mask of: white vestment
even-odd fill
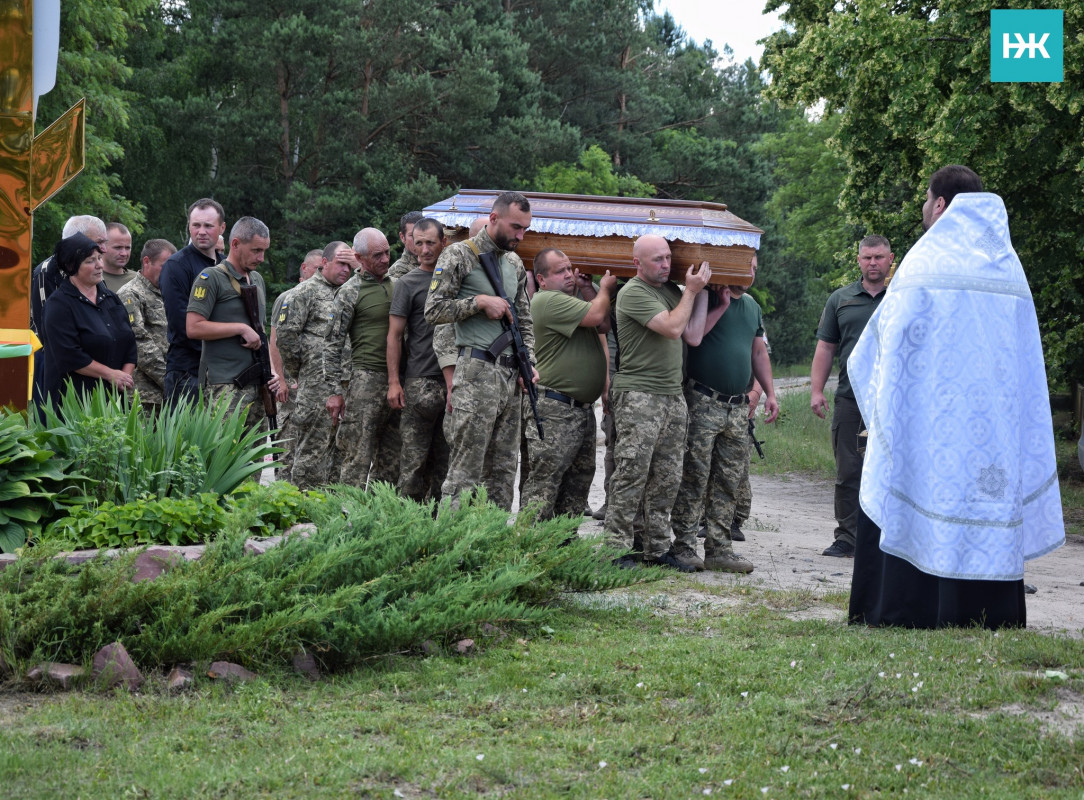
[[[945,212],[906,255],[847,362],[850,380],[869,433],[859,496],[863,510],[881,529],[880,550],[908,561],[923,572],[945,578],[1021,580],[1025,561],[1044,555],[1065,542],[1045,368],[1033,300],[1019,260],[1011,244],[1004,203],[989,192],[957,194]]]

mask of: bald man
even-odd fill
[[[614,547],[633,552],[618,559],[619,566],[632,567],[639,561],[689,572],[705,568],[694,553],[675,553],[671,546],[670,512],[681,480],[687,425],[687,407],[682,391],[682,339],[702,339],[706,316],[706,295],[701,296],[712,272],[707,261],[686,271],[684,293],[671,279],[671,252],[666,239],[648,234],[635,241],[632,258],[638,274],[619,292],[616,306],[621,362],[612,384],[614,424],[616,428],[615,467],[609,492],[606,526],[608,540]],[[641,553],[635,549],[634,521],[642,504],[644,516]]]

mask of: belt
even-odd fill
[[[511,369],[517,369],[518,365],[514,357],[504,355],[494,356],[486,350],[475,348],[461,347],[459,350],[459,356],[467,355],[471,358],[481,360]]]
[[[579,401],[572,397],[551,389],[544,389],[544,396],[553,400],[557,401],[575,408],[590,408],[594,403],[587,403]]]
[[[707,386],[690,378],[687,382],[688,387],[709,397],[722,403],[730,405],[747,405],[749,401],[748,394],[726,395],[716,391]]]

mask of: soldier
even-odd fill
[[[400,432],[402,441],[398,490],[405,496],[420,502],[430,497],[437,498],[448,467],[448,447],[443,431],[447,395],[445,381],[433,344],[433,327],[424,319],[424,308],[436,263],[446,244],[443,227],[436,219],[423,218],[412,224],[413,245],[419,262],[418,268],[405,274],[396,282],[391,303],[387,353],[389,383],[388,402],[393,409],[402,409]],[[401,371],[404,333],[407,349],[402,383],[399,377]]]
[[[193,285],[187,313],[186,333],[188,338],[204,342],[199,373],[204,396],[212,404],[227,396],[231,407],[248,406],[246,425],[250,428],[260,425],[266,418],[265,409],[260,399],[261,376],[257,357],[264,342],[252,326],[241,297],[240,282],[256,285],[258,290],[260,319],[266,316],[266,291],[263,277],[255,270],[263,262],[270,240],[268,226],[253,217],[241,217],[230,230],[228,255],[222,264],[202,270]],[[280,390],[281,377],[273,376],[267,387],[276,394]]]
[[[308,488],[325,484],[331,480],[331,450],[335,430],[330,416],[323,405],[332,390],[324,381],[323,356],[334,300],[340,289],[350,276],[357,262],[350,245],[337,240],[329,244],[321,254],[322,268],[315,274],[285,294],[278,313],[273,320],[276,341],[284,370],[297,379],[297,398],[291,417],[291,427],[295,443],[290,479],[298,488]]]
[[[638,510],[643,507],[642,561],[691,573],[696,566],[678,559],[671,548],[670,510],[680,482],[687,423],[686,403],[682,393],[682,340],[702,336],[707,303],[696,301],[706,286],[711,272],[708,262],[688,269],[684,293],[670,280],[671,254],[667,241],[658,235],[643,235],[634,243],[633,260],[638,272],[619,292],[617,302],[618,339],[621,347],[621,362],[612,386],[614,423],[616,428],[615,469],[611,480],[605,524],[609,542],[621,550],[632,550],[635,543],[634,525]],[[617,559],[620,566],[633,567],[638,559],[637,552]]]
[[[538,409],[545,426],[545,440],[540,440],[528,404],[524,403],[523,416],[531,466],[523,491],[522,506],[536,504],[539,519],[549,519],[556,515],[579,515],[584,511],[595,471],[596,427],[594,404],[608,389],[608,362],[605,334],[609,328],[610,298],[616,287],[616,278],[606,272],[596,292],[590,278],[574,270],[568,257],[559,250],[548,248],[534,258],[534,273],[540,289],[531,300],[538,361]]]
[[[187,309],[193,284],[200,273],[219,262],[219,254],[214,247],[225,229],[225,217],[222,205],[209,198],[201,198],[188,208],[188,228],[190,242],[167,260],[160,277],[160,286],[168,322],[169,347],[165,385],[165,401],[171,403],[184,399],[196,400],[199,388],[199,370],[202,346],[200,341],[190,339],[187,334]]]
[[[521,410],[518,395],[519,372],[513,358],[511,343],[494,354],[489,349],[504,332],[500,319],[514,320],[508,302],[501,298],[480,264],[478,253],[494,252],[499,259],[503,290],[515,305],[523,339],[533,359],[534,337],[526,286],[526,271],[515,251],[531,223],[530,203],[520,193],[506,192],[496,198],[487,223],[475,237],[446,247],[437,264],[425,309],[425,319],[432,325],[455,322],[455,339],[460,353],[454,369],[450,414],[445,425],[451,451],[449,471],[442,488],[443,498],[457,503],[461,493],[485,484],[492,503],[511,511],[517,462]]]
[[[423,213],[419,211],[411,211],[401,217],[399,224],[399,238],[404,247],[402,255],[391,267],[388,272],[388,278],[396,280],[419,266],[419,259],[413,239],[413,229],[416,223],[424,217]]]
[[[116,293],[125,305],[136,339],[138,354],[137,370],[134,374],[135,386],[145,410],[156,411],[163,403],[168,344],[166,315],[159,286],[159,278],[165,262],[177,249],[165,239],[151,239],[144,244],[140,258],[142,270]]]
[[[689,419],[687,441],[680,487],[671,513],[675,540],[672,553],[679,563],[701,569],[747,573],[753,571],[753,564],[733,551],[730,534],[741,484],[748,473],[750,440],[748,435],[749,399],[746,390],[753,375],[765,392],[766,421],[772,423],[778,414],[769,358],[763,336],[761,308],[740,284],[714,288],[701,335],[687,337],[689,347],[685,393]],[[705,556],[702,561],[696,554],[696,536],[701,516],[706,516]]]
[[[125,268],[130,259],[132,247],[132,238],[129,229],[119,222],[111,222],[106,225],[107,237],[103,252],[103,279],[109,289],[115,293],[119,292],[120,288],[134,279],[137,273]]]
[[[340,481],[365,488],[370,482],[380,480],[394,482],[396,476],[374,468],[381,446],[388,446],[386,430],[391,409],[388,405],[387,343],[392,282],[387,276],[390,248],[385,235],[375,228],[364,228],[354,236],[353,248],[361,268],[343,285],[335,299],[327,344],[323,350],[324,381],[330,392],[325,404],[333,424],[338,424],[336,447],[343,459]],[[342,351],[347,334],[350,338],[353,370],[346,399],[342,392]]]
[[[325,250],[315,249],[309,251],[304,258],[299,268],[299,284],[305,282],[323,268],[324,260]]]

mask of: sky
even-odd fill
[[[729,44],[734,51],[735,62],[742,63],[748,57],[759,63],[762,47],[755,42],[781,28],[776,14],[763,15],[764,0],[655,0],[655,10],[659,13],[667,9],[690,38],[701,44],[707,39],[711,39],[716,50],[721,52],[724,44]]]

